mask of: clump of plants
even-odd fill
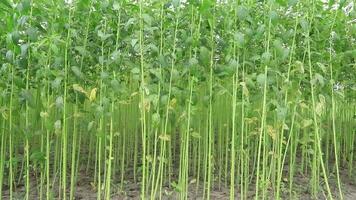
[[[307,194],[309,198],[344,199],[346,180],[354,179],[356,119],[356,67],[355,63],[356,13],[353,1],[321,1],[267,0],[263,1],[163,0],[140,1],[88,0],[42,1],[25,0],[2,0],[0,4],[0,110],[0,199],[77,199],[82,186],[97,199],[130,198],[153,199],[171,198],[188,199],[213,199],[216,191],[226,191],[224,199],[298,199]],[[129,196],[130,185],[134,185],[135,196]]]

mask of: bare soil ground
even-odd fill
[[[140,199],[140,187],[139,183],[129,182],[125,182],[123,185],[123,190],[121,190],[119,184],[112,184],[112,193],[111,200],[136,200]],[[93,179],[81,171],[76,188],[75,199],[78,200],[97,200],[96,192],[96,188],[92,185]],[[296,174],[294,181],[295,188],[293,188],[293,192],[292,199],[301,199],[305,200],[314,199],[311,195],[310,191],[309,178],[304,176],[301,174]],[[341,170],[342,187],[345,200],[356,200],[356,171],[354,178],[349,178],[347,174],[346,170]],[[220,188],[216,187],[211,190],[211,199],[216,200],[229,200],[229,188],[221,186]],[[198,189],[195,182],[189,185],[188,199],[198,200],[203,199],[203,189],[200,185]],[[179,193],[171,187],[165,186],[162,191],[162,199],[167,200],[179,200]],[[36,200],[41,198],[40,194],[40,186],[33,181],[31,182],[31,188],[37,188],[31,190],[30,199]],[[14,194],[13,199],[16,200],[24,199],[25,189],[24,185],[18,185]],[[334,176],[329,179],[331,189],[334,195],[338,193],[336,180]],[[9,200],[9,188],[5,185],[2,196],[4,200]],[[289,192],[287,189],[282,189],[282,199],[290,199]],[[251,190],[248,194],[247,199],[254,199],[254,184],[250,185]],[[321,192],[317,199],[326,199],[326,193]],[[267,195],[267,199],[274,199],[273,194],[272,193]],[[320,182],[320,186],[325,186],[321,177]],[[236,194],[236,199],[240,199],[239,194]],[[59,196],[52,199],[61,199]],[[288,183],[285,181],[286,187],[288,187]],[[59,188],[53,188],[54,192]],[[45,194],[41,197],[45,200]],[[341,198],[334,196],[336,200]],[[43,189],[45,193],[45,185]]]

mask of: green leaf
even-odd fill
[[[311,81],[312,84],[314,85],[318,83],[319,84],[323,87],[325,84],[324,77],[320,74],[318,73],[316,73],[315,72],[314,77]]]
[[[287,109],[286,107],[278,106],[277,107],[277,116],[279,120],[284,120],[286,118],[287,114]]]
[[[13,53],[11,50],[9,50],[6,52],[6,56],[5,56],[8,61],[8,62],[12,62],[14,54]]]
[[[7,36],[6,40],[8,44],[9,43],[10,45],[10,43],[17,44],[19,39],[19,35],[20,36],[17,31],[13,31],[15,32],[8,33]]]
[[[64,101],[62,96],[58,96],[55,101],[55,104],[57,108],[62,109]]]
[[[289,49],[288,49],[283,46],[283,44],[280,39],[277,39],[273,41],[273,45],[276,52],[278,58],[283,61],[286,59],[287,59],[289,53]]]
[[[103,33],[100,29],[98,32],[98,35],[102,41],[104,41],[111,37],[113,34],[107,34]]]
[[[149,69],[150,73],[152,74],[161,81],[163,80],[160,72],[158,68],[152,68],[154,69]]]
[[[113,10],[117,11],[120,10],[120,3],[117,1],[116,0],[113,4]]]
[[[26,30],[26,34],[28,35],[30,41],[36,41],[38,38],[38,32],[36,28],[30,27]]]
[[[73,89],[76,91],[84,94],[87,95],[87,93],[83,88],[83,87],[78,84],[73,84]]]
[[[56,122],[55,120],[54,126],[55,130],[60,130],[62,126],[61,120],[57,120]]]
[[[26,23],[27,22],[29,17],[24,15],[25,16],[21,16],[17,21],[17,25],[20,27],[23,27]]]
[[[303,17],[300,21],[300,26],[301,24],[302,29],[304,32],[308,32],[309,30],[309,22],[304,18]]]
[[[20,46],[21,50],[21,57],[23,57],[23,58],[27,56],[28,48],[29,48],[29,44],[25,43],[27,44],[23,44]]]
[[[277,12],[272,10],[269,14],[270,19],[272,22],[276,22],[279,18],[279,16]]]
[[[200,63],[201,61],[202,65],[207,66],[209,64],[210,58],[209,54],[210,54],[209,50],[204,46],[200,47]]]
[[[54,89],[58,89],[59,88],[61,84],[62,78],[58,77],[56,78],[54,78],[56,79],[52,81],[52,86]]]
[[[72,66],[71,69],[72,71],[75,75],[76,76],[81,79],[83,79],[84,76],[80,69],[76,66]]]
[[[96,122],[92,121],[90,122],[89,122],[87,127],[87,131],[91,131],[93,128],[95,124],[95,123]]]
[[[37,162],[44,163],[45,159],[45,153],[40,151],[36,151],[32,153],[30,157],[30,161],[31,160],[35,162]]]
[[[201,137],[201,135],[197,132],[193,131],[191,134],[192,137],[196,139],[200,139]]]
[[[243,47],[245,43],[245,39],[244,34],[243,34],[240,32],[236,32],[234,36],[234,38],[239,48],[242,48]]]
[[[206,0],[202,1],[202,2],[199,7],[199,10],[201,14],[206,16],[206,15],[210,14],[209,11],[213,4],[213,1],[211,0]]]
[[[189,59],[189,66],[192,67],[196,65],[198,65],[199,61],[194,57],[193,57]]]
[[[301,128],[303,129],[308,127],[313,124],[313,120],[311,119],[304,119],[302,120],[302,124]]]
[[[144,13],[145,14],[142,14],[143,19],[146,24],[151,25],[152,21],[151,15],[150,17],[149,15]]]
[[[265,74],[263,73],[262,73],[258,75],[256,79],[258,84],[261,86],[263,86],[265,84],[266,78]]]
[[[319,68],[321,69],[324,74],[327,73],[327,69],[324,64],[323,64],[319,62],[316,63]]]
[[[356,49],[352,50],[348,50],[344,52],[344,55],[351,58],[356,58]]]
[[[155,44],[151,43],[146,46],[150,49],[150,51],[157,54],[158,52],[159,54],[159,49],[158,48]]]
[[[76,50],[83,56],[85,56],[89,55],[89,52],[83,47],[85,46],[76,46],[75,49]]]
[[[164,134],[163,134],[159,136],[159,140],[160,139],[164,141],[170,141],[171,139],[170,135]]]
[[[134,47],[135,47],[136,43],[137,45],[138,39],[132,39],[131,42],[131,46]]]
[[[298,0],[288,0],[288,6],[295,6],[298,2]]]
[[[8,8],[12,9],[12,7],[9,1],[10,0],[1,0],[0,3],[1,4]]]
[[[179,0],[172,0],[172,5],[176,8],[180,5],[181,1]]]
[[[296,61],[295,64],[297,70],[302,74],[304,74],[305,70],[304,69],[304,64],[302,62],[298,61]]]
[[[110,57],[111,59],[115,61],[119,60],[120,55],[120,51],[117,50],[113,52],[112,53]]]
[[[131,73],[135,74],[139,74],[140,73],[140,69],[136,67],[132,69],[131,72]]]
[[[269,62],[270,62],[272,56],[271,53],[267,52],[264,52],[261,57],[261,59],[262,63],[267,64]]]
[[[152,122],[156,127],[160,122],[160,117],[159,113],[154,113],[152,116]]]
[[[249,12],[247,8],[243,6],[238,6],[237,11],[237,15],[240,20],[244,20],[248,18],[246,17],[249,17]]]
[[[19,97],[21,102],[26,103],[31,107],[35,107],[35,100],[30,90],[22,90]]]
[[[282,6],[286,6],[287,4],[287,0],[276,0],[277,3]]]
[[[135,24],[136,20],[135,18],[131,18],[128,20],[127,21],[125,24],[125,30],[128,30],[131,25]]]

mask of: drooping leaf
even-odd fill
[[[96,99],[96,96],[97,88],[93,88],[90,92],[89,96],[89,100],[92,102]]]
[[[78,92],[82,93],[86,95],[88,93],[78,84],[73,84],[73,89]]]

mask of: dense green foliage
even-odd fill
[[[324,194],[328,199],[342,199],[343,180],[339,171],[347,171],[351,179],[355,168],[356,60],[356,12],[349,1],[323,3],[315,0],[216,1],[208,0],[149,0],[145,1],[113,0],[91,0],[55,1],[43,0],[1,0],[0,6],[0,197],[14,199],[19,192],[26,199],[75,199],[77,183],[85,173],[89,177],[98,199],[109,199],[124,191],[126,183],[139,184],[141,199],[153,199],[175,194],[177,198],[186,199],[195,194],[209,200],[213,190],[229,189],[229,198],[286,199],[298,198],[298,182],[293,179],[304,173],[310,185],[310,196],[317,198]],[[168,194],[173,189],[176,193]]]

